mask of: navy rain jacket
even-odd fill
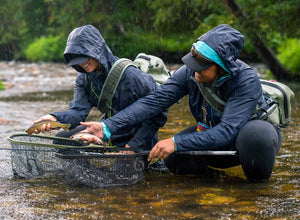
[[[86,119],[92,107],[97,107],[98,99],[105,80],[112,66],[119,58],[113,55],[99,31],[93,25],[87,25],[75,29],[71,32],[68,38],[64,55],[66,62],[69,63],[72,55],[83,55],[94,58],[101,63],[103,67],[100,73],[95,72],[87,73],[78,65],[73,67],[79,72],[76,79],[74,91],[74,98],[71,102],[68,110],[64,111],[51,113],[62,123],[71,123],[71,129],[77,126]],[[122,110],[140,98],[147,95],[151,91],[155,90],[157,87],[153,77],[130,65],[125,71],[115,92],[112,102],[112,115]],[[159,111],[148,119],[150,120],[143,120],[134,126],[129,126],[114,133],[111,137],[112,144],[123,148],[127,143],[133,148],[138,148],[142,147],[150,150],[157,141],[157,130],[164,125],[167,119],[167,111]]]
[[[216,51],[224,62],[226,67],[230,70],[231,74],[227,77],[214,83],[204,85],[211,88],[226,104],[222,114],[217,112],[205,101],[208,113],[207,120],[211,123],[212,127],[201,132],[197,131],[193,133],[178,135],[174,136],[175,143],[178,151],[216,149],[231,145],[241,128],[250,119],[254,112],[257,104],[264,102],[262,95],[262,88],[257,73],[249,66],[238,59],[244,43],[244,38],[242,34],[228,25],[219,25],[197,39],[203,41]],[[189,94],[189,105],[192,113],[197,122],[201,122],[203,117],[202,112],[203,97],[196,84],[194,77],[194,72],[185,65],[179,69],[162,85],[154,92],[136,102],[124,111],[121,112],[114,117],[104,121],[112,133],[117,132],[118,130],[147,119],[167,109],[183,97]]]

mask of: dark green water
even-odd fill
[[[270,182],[253,184],[238,176],[227,173],[219,172],[209,177],[173,175],[167,172],[150,171],[145,174],[144,181],[134,185],[122,187],[99,189],[72,187],[67,185],[62,178],[30,180],[19,179],[12,176],[10,161],[10,153],[6,151],[0,151],[0,219],[7,219],[300,219],[300,155],[299,151],[300,117],[300,85],[291,85],[297,98],[293,101],[292,123],[288,128],[282,130],[283,138],[283,145],[278,155]],[[20,96],[10,95],[9,91],[5,94],[1,90],[0,96],[0,147],[9,147],[9,143],[6,139],[10,134],[22,132],[31,125],[32,121],[49,112],[66,109],[72,96],[69,86],[67,92],[56,92],[20,93]],[[184,128],[194,123],[188,107],[187,99],[183,99],[180,103],[171,107],[167,124],[159,132],[159,139],[167,138]],[[97,112],[93,111],[89,118],[96,120],[99,116]]]

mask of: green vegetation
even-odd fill
[[[5,87],[2,81],[0,79],[0,90],[5,90]]]
[[[14,59],[36,61],[48,61],[63,62],[63,53],[67,37],[71,30],[82,25],[91,24],[98,28],[115,55],[122,57],[134,58],[138,53],[143,52],[157,55],[170,62],[180,62],[181,56],[188,52],[192,42],[205,32],[219,24],[226,23],[238,29],[245,34],[245,46],[241,55],[243,59],[258,62],[262,62],[251,42],[252,33],[258,35],[276,54],[280,54],[279,58],[289,70],[300,73],[299,65],[294,61],[293,67],[289,66],[291,62],[285,62],[283,57],[291,56],[298,57],[297,50],[290,50],[291,46],[279,46],[285,43],[285,39],[292,38],[299,42],[286,44],[299,44],[300,29],[298,27],[300,20],[298,13],[300,0],[288,0],[284,1],[262,0],[251,1],[245,0],[235,0],[248,15],[250,24],[242,25],[237,18],[230,13],[224,1],[214,0],[193,0],[189,1],[181,0],[132,0],[75,0],[70,2],[62,0],[13,0],[2,0],[0,11],[1,22],[0,33],[0,60],[9,60]],[[251,25],[253,21],[257,22],[255,29]],[[286,55],[295,53],[297,55]]]
[[[300,39],[286,39],[280,46],[278,49],[279,53],[278,58],[285,67],[292,72],[299,72],[300,70]]]
[[[32,61],[60,61],[63,54],[66,40],[58,36],[56,37],[51,36],[47,37],[42,36],[42,37],[38,39],[31,44],[26,48],[25,53],[26,58]]]

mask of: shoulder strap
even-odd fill
[[[126,68],[131,65],[135,66],[135,65],[131,60],[124,58],[120,58],[122,59],[117,60],[113,65],[107,76],[100,94],[97,107],[102,113],[106,113],[106,112],[111,110],[111,103],[117,87],[122,76]]]
[[[211,89],[204,86],[203,83],[198,83],[197,81],[197,85],[200,91],[207,102],[216,110],[221,113],[223,112],[224,108],[226,103],[217,96]]]

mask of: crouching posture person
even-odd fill
[[[271,175],[275,161],[275,157],[281,146],[281,135],[279,129],[266,121],[252,119],[256,107],[262,105],[265,101],[262,95],[262,87],[257,74],[250,66],[238,59],[244,44],[244,36],[238,31],[227,25],[219,25],[200,37],[192,46],[190,53],[182,58],[185,65],[179,69],[162,85],[155,91],[137,101],[129,107],[101,123],[89,122],[83,124],[88,127],[85,131],[93,133],[101,138],[111,135],[127,127],[132,126],[150,118],[167,109],[183,97],[189,94],[189,105],[197,125],[185,129],[171,138],[159,141],[150,152],[148,160],[154,157],[164,159],[166,165],[175,174],[201,174],[208,165],[223,168],[235,166],[241,164],[246,175],[249,180],[258,181],[268,180]],[[172,153],[179,151],[194,151],[196,150],[235,150],[239,153],[236,160],[227,160],[221,157],[211,160],[193,156],[184,156]],[[226,103],[222,113],[214,109],[205,99],[199,89],[199,83],[209,88],[222,100]]]
[[[38,119],[35,123],[46,120],[57,121],[67,124],[71,124],[70,132],[61,131],[56,135],[62,137],[69,137],[74,134],[87,128],[79,124],[80,122],[85,121],[91,109],[95,107],[100,109],[98,105],[101,92],[105,81],[113,65],[119,58],[114,56],[102,37],[99,31],[92,25],[86,25],[74,29],[69,35],[64,53],[64,57],[67,64],[75,69],[78,73],[75,84],[74,93],[74,98],[71,102],[68,111],[53,112]],[[167,119],[167,111],[161,111],[146,120],[142,120],[133,126],[129,126],[111,135],[110,139],[113,145],[120,147],[135,148],[146,150],[150,150],[158,142],[157,130],[164,125]],[[157,85],[152,76],[143,72],[137,68],[129,66],[124,72],[113,96],[111,107],[111,115],[114,115],[150,92],[156,89]],[[41,132],[50,131],[50,125],[46,123],[42,127]]]

